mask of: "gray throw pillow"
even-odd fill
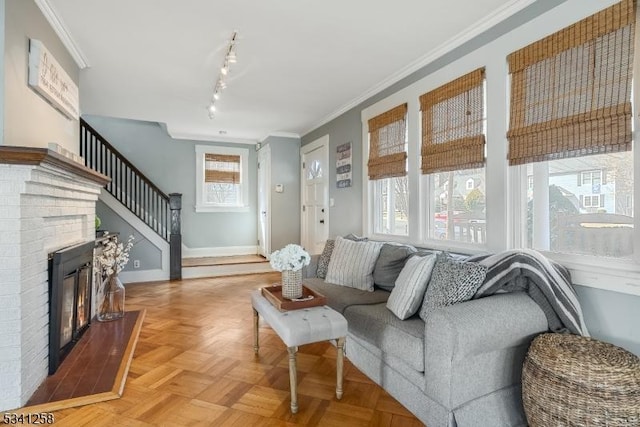
[[[382,246],[379,256],[374,269],[373,276],[375,285],[384,290],[390,291],[394,288],[396,281],[406,262],[408,257],[412,254],[416,252],[415,248],[406,245],[392,244],[387,243]]]
[[[316,277],[324,279],[326,276],[329,264],[333,250],[334,250],[335,240],[331,239],[328,239],[325,244],[323,251],[319,258],[317,268]]]
[[[350,233],[343,237],[346,239],[353,241],[359,242],[364,241],[368,241],[368,238],[366,237],[358,236],[352,233]]]
[[[477,263],[460,261],[452,258],[447,253],[443,253],[438,255],[427,289],[425,293],[423,303],[419,315],[424,321],[435,308],[452,305],[456,303],[466,301],[471,299],[477,290],[483,283],[486,277],[487,267]]]
[[[391,293],[387,302],[387,308],[395,314],[399,319],[404,320],[412,316],[419,310],[436,261],[436,254],[423,257],[412,256],[408,258],[404,267],[397,278],[396,284]]]
[[[373,270],[381,248],[382,243],[369,241],[365,242],[355,242],[338,236],[335,241],[335,246],[329,264],[326,277],[326,282],[372,292],[374,290],[373,283]]]

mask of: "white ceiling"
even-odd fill
[[[457,1],[415,0],[375,1],[369,0],[181,0],[35,0],[44,9],[56,16],[69,37],[68,47],[75,48],[90,66],[81,71],[80,90],[82,113],[165,123],[170,134],[178,138],[250,141],[258,141],[271,134],[304,134],[393,83],[438,56],[533,2],[529,0],[461,0]],[[209,119],[207,109],[232,30],[238,30],[237,54],[238,62],[232,66],[228,86],[216,104],[218,112],[214,119]]]

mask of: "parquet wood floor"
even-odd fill
[[[286,347],[267,325],[260,324],[261,354],[256,357],[253,352],[251,290],[279,281],[279,274],[265,274],[127,285],[127,310],[147,309],[147,313],[131,366],[122,398],[110,401],[54,412],[56,426],[256,426],[422,426],[420,422],[394,399],[345,360],[344,397],[340,401],[335,398],[335,370],[336,348],[328,343],[319,343],[300,347],[298,355],[298,395],[299,413],[290,414],[288,363]]]

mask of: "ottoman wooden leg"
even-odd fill
[[[342,337],[337,340],[337,356],[336,365],[337,363],[336,369],[337,373],[336,390],[336,395],[337,399],[341,399],[343,395],[343,369],[344,349],[345,337]]]
[[[253,311],[254,333],[254,353],[257,355],[259,351],[259,314],[254,308]]]
[[[289,361],[290,386],[291,400],[291,411],[294,415],[298,410],[297,397],[297,374],[296,357],[297,347],[288,347]]]

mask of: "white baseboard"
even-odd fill
[[[169,273],[161,269],[154,269],[152,270],[128,271],[123,271],[119,273],[119,277],[123,284],[142,282],[161,281],[169,280]]]
[[[248,255],[258,254],[258,246],[240,246],[218,247],[190,248],[183,244],[182,247],[182,258],[208,257],[225,256]]]

